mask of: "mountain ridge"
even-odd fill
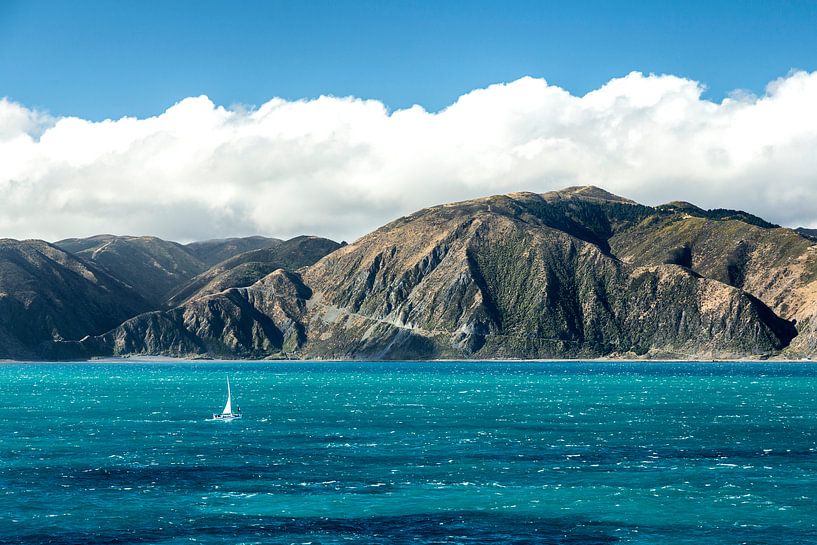
[[[313,264],[293,270],[256,271],[249,286],[224,286],[182,299],[176,308],[136,316],[105,334],[61,344],[85,357],[141,354],[202,357],[395,359],[462,358],[734,358],[803,357],[817,351],[817,251],[813,240],[744,212],[721,209],[705,210],[681,201],[648,207],[591,185],[544,193],[519,192],[438,205],[398,218],[348,245],[334,249]]]

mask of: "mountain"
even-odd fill
[[[184,293],[177,308],[135,316],[106,334],[90,338],[72,348],[90,355],[119,354],[214,355],[237,357],[406,358],[586,358],[590,357],[719,358],[811,355],[817,348],[814,314],[817,310],[817,246],[808,238],[741,211],[702,209],[682,201],[655,207],[644,206],[590,185],[542,194],[515,193],[432,207],[399,219],[297,271],[276,270],[249,286],[215,292],[219,285]],[[206,287],[219,274],[197,283]]]
[[[304,281],[314,292],[309,326],[310,350],[318,354],[363,355],[370,357],[517,357],[534,358],[616,356],[687,357],[727,357],[775,353],[786,346],[795,334],[793,326],[773,314],[761,301],[739,289],[705,277],[677,264],[628,264],[617,257],[611,247],[612,237],[635,228],[657,212],[590,186],[541,195],[520,193],[434,207],[393,222],[319,262],[304,274]]]
[[[227,259],[198,275],[171,293],[168,300],[168,305],[174,307],[205,295],[217,293],[231,287],[241,287],[250,286],[268,274],[280,268],[293,270],[313,264],[326,255],[339,248],[340,244],[328,239],[309,236],[301,236],[285,241],[278,241],[273,246],[244,252]]]
[[[230,258],[249,251],[275,247],[284,243],[280,239],[257,236],[249,236],[251,237],[216,239],[190,243],[185,245],[186,249],[193,255],[208,266],[212,266]]]
[[[799,227],[794,230],[806,238],[817,241],[817,229],[801,227]]]
[[[60,339],[78,340],[87,335],[97,335],[113,328],[125,320],[150,308],[150,304],[131,288],[99,269],[46,242],[35,240],[0,239],[0,358],[40,358],[50,350],[49,342]]]
[[[206,269],[207,265],[192,253],[183,245],[153,237],[101,235],[80,239],[69,239],[58,241],[55,245],[105,270],[134,289],[155,308],[162,307],[169,293],[178,286]]]

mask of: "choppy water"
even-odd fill
[[[211,363],[9,364],[0,368],[0,544],[76,543],[80,544],[397,543],[788,544],[817,542],[817,366],[805,364],[422,363]],[[229,423],[206,420],[223,405],[225,372],[229,372],[245,418]]]

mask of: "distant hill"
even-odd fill
[[[817,241],[817,229],[809,228],[799,227],[794,230],[804,236],[810,239]]]
[[[169,292],[181,284],[207,268],[206,264],[194,255],[183,245],[153,237],[100,235],[82,239],[69,239],[58,241],[55,245],[81,258],[102,268],[137,291],[155,308],[160,308],[164,303]]]
[[[817,246],[812,239],[738,210],[705,210],[683,201],[655,207],[641,205],[591,185],[542,194],[515,193],[435,206],[398,219],[296,271],[258,267],[252,253],[222,263],[174,295],[175,309],[138,315],[109,332],[78,343],[64,343],[89,355],[138,354],[328,358],[585,358],[600,357],[674,358],[803,357],[817,353]]]
[[[283,243],[280,239],[257,236],[249,236],[251,237],[216,239],[190,243],[185,245],[188,251],[202,262],[208,266],[212,266],[238,255],[249,251],[275,247]]]
[[[341,244],[325,238],[306,236],[300,236],[286,241],[278,241],[269,247],[247,251],[231,257],[203,272],[175,290],[168,298],[168,306],[177,306],[193,299],[218,292],[228,288],[250,286],[268,274],[280,268],[294,270],[313,264],[326,255],[339,248]]]
[[[94,237],[66,239],[56,242],[55,245],[90,263],[97,265],[135,290],[155,309],[165,308],[174,293],[184,289],[194,278],[210,269],[214,264],[254,250],[270,250],[281,245],[284,257],[283,266],[288,266],[296,262],[292,257],[292,244],[288,245],[282,240],[258,236],[212,240],[184,245],[155,237],[143,236],[127,236],[99,235]],[[245,285],[251,284],[261,276],[246,270],[243,276],[236,274],[234,279],[224,278],[219,285],[228,287],[252,277]],[[313,249],[305,247],[306,256],[304,264],[310,264],[318,258],[310,260]],[[258,262],[266,265],[266,260],[259,257]]]

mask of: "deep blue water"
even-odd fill
[[[817,366],[807,364],[481,363],[210,363],[0,364],[0,543],[152,544],[347,543],[774,544],[817,543]],[[230,423],[207,421],[224,403],[224,377],[228,371],[245,418]]]

